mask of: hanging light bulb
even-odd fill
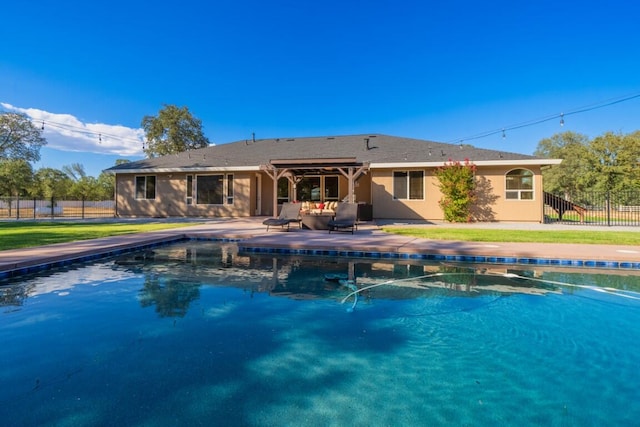
[[[505,129],[503,127],[502,132],[502,138],[505,139],[506,137]]]
[[[102,143],[101,133],[100,135],[99,133],[99,143]]]
[[[564,126],[564,113],[561,113],[560,116],[560,126]]]

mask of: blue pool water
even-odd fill
[[[238,254],[234,244],[190,241],[0,283],[0,424],[4,426],[199,426],[397,426],[458,425],[633,426],[640,420],[640,277],[631,272],[574,270],[529,270],[495,266],[436,264],[420,262]]]

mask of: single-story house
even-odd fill
[[[544,201],[541,170],[545,166],[561,163],[560,159],[547,159],[511,152],[482,149],[465,144],[458,145],[378,134],[292,138],[252,139],[223,144],[185,152],[121,164],[108,169],[116,178],[116,215],[123,217],[224,217],[269,216],[277,214],[279,203],[297,201],[316,205],[345,200],[362,204],[363,219],[443,220],[444,215],[438,203],[441,197],[434,171],[450,161],[468,161],[476,165],[477,201],[472,217],[478,221],[513,221],[542,222]]]

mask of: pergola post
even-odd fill
[[[297,159],[271,160],[269,164],[265,165],[261,165],[260,169],[266,173],[273,181],[273,216],[277,218],[277,200],[278,180],[285,175],[292,185],[294,199],[297,195],[297,185],[306,175],[321,174],[326,174],[327,170],[336,170],[346,178],[348,182],[348,193],[347,200],[352,203],[355,202],[355,182],[362,174],[366,174],[369,169],[370,164],[368,162],[362,163],[358,163],[355,158],[334,158],[330,159]]]
[[[354,187],[355,189],[355,181],[364,173],[369,169],[369,163],[364,164],[354,171],[354,167],[349,167],[345,172],[345,168],[336,168],[348,181],[348,201],[353,204],[355,200]]]
[[[278,217],[278,210],[277,206],[278,204],[277,199],[278,181],[284,174],[288,173],[288,169],[283,169],[279,171],[276,167],[263,165],[261,168],[273,181],[273,200],[272,198],[273,206],[273,217]]]

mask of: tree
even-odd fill
[[[589,146],[589,173],[594,183],[594,190],[603,191],[620,191],[640,188],[640,179],[638,163],[640,162],[640,132],[626,135],[608,132],[593,139]]]
[[[41,168],[35,174],[35,184],[32,191],[34,196],[46,198],[61,199],[67,196],[72,183],[71,179],[63,172],[59,170],[51,168]]]
[[[97,191],[96,200],[113,200],[115,193],[115,175],[108,173],[102,172],[97,179]]]
[[[640,131],[625,135],[608,132],[589,141],[586,136],[570,132],[555,135],[550,138],[541,140],[535,154],[542,157],[564,159],[560,165],[555,165],[543,171],[544,190],[556,194],[563,194],[566,198],[571,199],[571,195],[586,191],[616,191],[640,189]]]
[[[7,195],[16,197],[28,194],[27,193],[27,189],[32,185],[33,179],[33,169],[28,161],[20,159],[10,160],[0,161],[0,195]]]
[[[444,214],[444,219],[450,222],[470,222],[472,219],[471,212],[476,196],[474,191],[476,186],[475,179],[475,175],[476,167],[466,159],[464,163],[451,161],[443,166],[436,169],[435,174],[438,180],[438,186],[443,196],[439,202]]]
[[[202,124],[200,120],[192,116],[187,107],[183,107],[179,108],[173,105],[165,105],[159,112],[158,116],[145,116],[142,121],[142,126],[145,132],[146,142],[145,152],[149,158],[170,154],[175,154],[189,150],[207,147],[209,145],[209,141],[204,135],[202,131]]]
[[[18,113],[7,112],[9,113],[0,113],[0,160],[15,159],[22,159],[30,162],[40,160],[40,148],[46,144],[46,140],[41,135],[41,129],[37,128],[26,115]]]
[[[63,166],[62,170],[68,177],[74,181],[79,181],[87,176],[83,165],[78,163],[74,163],[72,164]]]
[[[543,183],[545,191],[556,194],[563,194],[567,195],[588,189],[594,184],[586,173],[589,167],[588,156],[589,139],[585,135],[569,131],[553,135],[551,138],[546,138],[540,141],[534,154],[539,157],[549,158],[564,159],[560,165],[555,165],[543,171]]]

